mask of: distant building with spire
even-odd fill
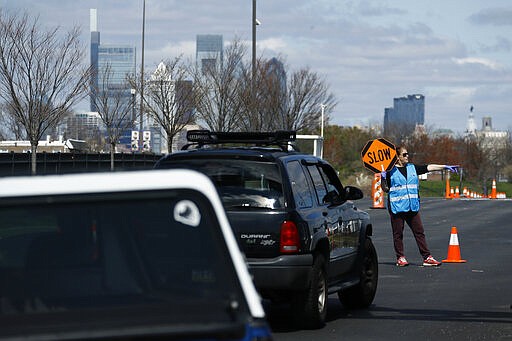
[[[475,139],[480,141],[482,148],[497,151],[501,149],[506,147],[510,139],[510,135],[508,131],[494,130],[492,126],[492,117],[487,115],[482,117],[482,124],[481,129],[477,129],[475,118],[473,112],[473,106],[471,106],[470,112],[467,123],[467,126],[465,134],[466,139]]]
[[[466,135],[476,135],[477,126],[474,117],[473,110],[473,106],[471,106],[470,113],[467,123],[466,131]]]

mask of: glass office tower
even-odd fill
[[[95,89],[101,89],[108,84],[108,92],[105,97],[103,92],[99,95],[108,99],[112,98],[112,103],[116,103],[120,97],[122,102],[132,107],[132,114],[125,119],[130,121],[123,125],[133,124],[133,120],[134,98],[131,87],[127,81],[129,75],[135,75],[136,69],[136,51],[135,47],[127,44],[101,44],[100,39],[100,33],[97,28],[97,16],[96,9],[90,9],[90,16],[91,34],[90,57],[92,71],[90,85],[91,90],[90,105],[91,112],[97,112],[98,108],[96,107],[94,97],[97,92]],[[120,139],[120,145],[130,145],[130,131],[127,130]],[[107,84],[103,78],[106,67],[110,67],[110,76]]]
[[[202,69],[200,70],[205,70],[205,68],[219,67],[223,60],[223,35],[209,35],[196,35],[196,61]]]
[[[135,47],[124,44],[101,44],[98,48],[98,63],[99,77],[100,79],[102,74],[101,70],[104,70],[109,64],[112,72],[110,80],[111,84],[126,88],[129,96],[131,95],[130,90],[132,88],[127,85],[127,75],[135,75]],[[100,82],[103,80],[99,79],[97,80]]]
[[[93,98],[94,94],[92,90],[100,88],[103,81],[102,76],[106,67],[110,66],[112,75],[109,80],[109,87],[114,90],[122,93],[122,98],[126,97],[128,101],[132,100],[131,88],[126,81],[128,75],[135,75],[136,59],[136,50],[134,46],[123,44],[100,44],[100,33],[97,29],[97,16],[96,9],[90,9],[91,36],[90,57],[92,72],[91,81],[91,97],[90,108],[92,112],[97,111]]]
[[[400,130],[401,135],[408,135],[412,133],[417,125],[423,125],[425,116],[425,99],[424,95],[418,94],[413,95],[408,95],[405,97],[394,98],[393,102],[394,104],[392,108],[385,108],[384,119],[384,131],[387,136]]]
[[[100,33],[97,29],[97,13],[96,9],[90,9],[90,28],[91,32],[90,53],[90,61],[92,70],[98,70],[98,50],[100,42]],[[98,87],[98,72],[94,71],[91,75],[91,83],[90,81],[91,90]],[[93,95],[93,91],[91,91],[90,100],[90,112],[96,112],[97,108],[95,104]]]

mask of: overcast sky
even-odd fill
[[[299,0],[257,0],[257,17],[261,24],[257,29],[257,54],[266,58],[277,56],[283,57],[290,69],[308,67],[324,77],[339,102],[331,116],[331,123],[342,125],[383,124],[384,108],[393,106],[393,98],[419,93],[425,95],[425,123],[431,128],[448,128],[460,133],[465,130],[471,105],[479,129],[483,116],[491,116],[494,130],[512,130],[512,0],[391,0],[387,1]],[[145,51],[145,69],[153,68],[163,59],[182,55],[194,57],[196,34],[223,34],[225,44],[237,37],[247,42],[250,51],[252,35],[252,0],[146,0]],[[0,8],[23,9],[40,16],[41,23],[68,29],[74,25],[82,26],[84,44],[89,44],[89,10],[96,7],[102,43],[126,43],[136,46],[140,64],[142,17],[142,0],[0,0]]]

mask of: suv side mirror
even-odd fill
[[[356,187],[352,186],[345,186],[344,191],[345,192],[344,194],[345,200],[357,200],[363,198],[364,195],[363,194],[362,190]]]

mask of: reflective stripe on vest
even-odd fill
[[[395,167],[391,171],[391,183],[394,185],[390,187],[389,196],[391,211],[394,213],[414,211],[415,212],[419,211],[420,205],[418,187],[418,178],[414,164],[407,164],[407,178],[405,178],[401,172]]]
[[[390,188],[390,191],[395,191],[400,190],[405,188],[406,189],[416,189],[417,191],[418,186],[415,184],[407,184],[402,186],[400,185],[396,185]]]

